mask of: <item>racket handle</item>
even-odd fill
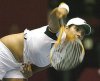
[[[60,26],[61,27],[65,25],[64,23],[64,20],[62,19],[59,20]]]

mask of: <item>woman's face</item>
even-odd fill
[[[69,29],[70,33],[71,32],[77,37],[82,40],[83,39],[85,35],[85,31],[84,28],[76,26],[77,25],[72,25]]]

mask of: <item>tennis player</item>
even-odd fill
[[[60,26],[60,20],[64,19],[68,14],[69,12],[69,8],[67,4],[63,3],[61,3],[58,7],[52,10],[48,18],[48,25],[32,30],[25,29],[24,32],[16,34],[13,34],[5,36],[0,39],[0,81],[27,81],[27,80],[32,74],[33,73],[43,70],[49,67],[50,63],[49,57],[51,45],[55,42],[57,38],[56,34],[59,32]],[[84,33],[84,35],[90,33],[90,26],[82,27],[82,26],[87,24],[85,23],[87,22],[81,22],[81,18],[79,23],[76,23],[69,21],[69,23],[67,23],[67,26],[69,26],[69,29],[74,31],[79,37],[82,37]],[[79,27],[77,26],[80,25],[81,27]],[[31,67],[32,64],[32,69]]]

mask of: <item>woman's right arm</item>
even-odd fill
[[[53,33],[57,33],[59,30],[61,26],[61,22],[60,21],[67,17],[67,16],[69,12],[70,11],[65,8],[59,7],[56,8],[54,8],[50,13],[48,17],[48,22],[49,28]]]

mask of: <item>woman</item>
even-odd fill
[[[9,35],[5,36],[0,39],[0,80],[7,81],[26,81],[31,75],[32,77],[32,70],[33,72],[34,73],[43,70],[49,67],[50,64],[49,55],[52,43],[56,42],[57,36],[56,34],[58,33],[61,26],[60,20],[64,19],[67,15],[69,12],[69,8],[67,4],[63,3],[56,8],[52,10],[48,18],[48,25],[32,30],[25,29],[25,31],[21,33]],[[68,29],[73,32],[79,37],[81,38],[86,34],[84,26],[82,30],[78,27],[77,28],[76,23],[74,27],[74,25],[71,25],[73,27],[69,27]],[[83,25],[82,22],[81,25]],[[66,25],[69,26],[71,26],[70,25]],[[79,32],[78,29],[78,28],[79,28]],[[32,69],[31,67],[32,64]],[[85,22],[84,24],[86,24]]]

